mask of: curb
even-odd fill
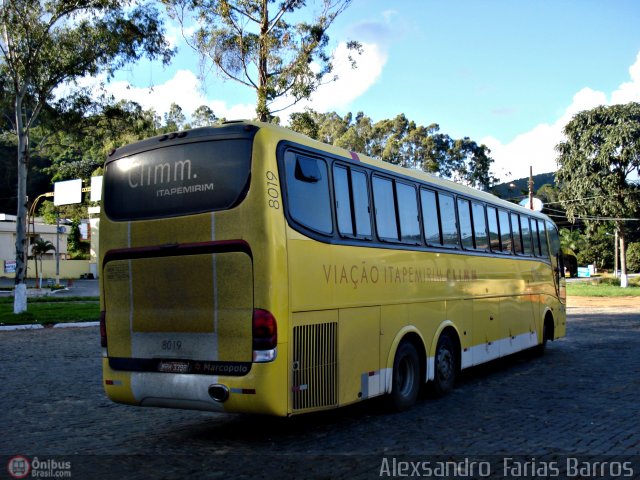
[[[99,326],[100,323],[96,321],[92,322],[75,322],[61,323],[55,324],[54,323],[53,328],[71,328],[90,327]]]
[[[0,331],[4,331],[25,330],[41,329],[45,328],[41,325],[39,324],[29,324],[25,325],[16,325],[0,326]]]
[[[99,322],[71,322],[67,323],[62,323],[54,324],[51,328],[71,328],[92,327],[99,326]],[[14,325],[0,326],[0,331],[13,331],[26,330],[42,329],[46,328],[39,324],[26,324],[24,325]]]

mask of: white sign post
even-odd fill
[[[82,199],[82,179],[75,179],[73,180],[58,182],[54,182],[54,205],[57,206],[81,203]]]

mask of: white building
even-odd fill
[[[14,273],[15,265],[16,220],[16,215],[0,214],[0,260],[2,263],[2,271],[0,275],[5,275]],[[60,259],[64,260],[68,258],[67,241],[70,230],[68,226],[61,225],[59,237],[56,232],[56,225],[51,225],[43,223],[41,218],[36,218],[34,223],[30,224],[28,238],[27,242],[28,246],[28,254],[31,258],[33,244],[40,238],[51,242],[55,246],[59,244]],[[43,256],[43,260],[55,260],[56,251],[51,251]],[[28,271],[28,276],[34,276],[35,272]]]

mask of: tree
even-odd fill
[[[621,258],[621,287],[629,286],[626,271],[624,219],[635,217],[640,209],[640,188],[629,180],[633,174],[640,174],[640,103],[631,102],[625,105],[602,106],[578,113],[563,129],[566,140],[557,145],[559,169],[557,173],[557,180],[560,185],[560,198],[571,222],[580,217],[587,223],[608,221],[613,222],[619,235]]]
[[[579,265],[586,265],[593,264],[599,269],[614,267],[614,254],[612,246],[614,235],[610,232],[611,228],[607,225],[599,225],[595,228],[588,228],[584,237],[584,241],[577,256]]]
[[[639,241],[634,243],[630,243],[626,253],[627,255],[627,264],[629,269],[633,272],[640,272],[640,245]]]
[[[371,118],[360,112],[354,117],[350,112],[343,117],[334,112],[320,113],[308,109],[303,112],[290,114],[290,127],[294,130],[307,135],[316,140],[368,155],[391,163],[409,168],[419,169],[445,178],[449,178],[477,188],[487,189],[497,180],[490,172],[492,161],[489,149],[484,145],[479,145],[467,137],[456,140],[441,132],[437,123],[426,126],[418,125],[401,113],[392,119],[386,119],[373,123]]]
[[[182,109],[178,104],[172,103],[170,107],[168,112],[164,114],[165,126],[166,132],[174,132],[182,129],[185,123],[186,119]]]
[[[38,257],[40,261],[40,272],[43,272],[42,263],[42,257],[51,250],[55,251],[55,247],[49,240],[45,240],[41,238],[37,238],[34,243],[32,247],[32,254],[35,258],[36,274],[37,281],[39,282],[39,288],[42,288],[42,280],[38,272]]]
[[[211,108],[206,105],[201,105],[193,112],[192,117],[192,127],[200,127],[213,126],[220,121]]]
[[[576,253],[580,251],[585,247],[587,242],[585,237],[583,235],[579,230],[571,230],[562,228],[559,232],[561,247],[565,249],[569,249]]]
[[[326,52],[329,39],[327,31],[335,20],[350,4],[352,0],[322,0],[322,10],[310,22],[300,21],[291,24],[291,18],[301,18],[300,10],[307,4],[304,0],[245,0],[162,0],[167,6],[170,15],[184,26],[190,11],[196,16],[199,27],[192,37],[186,40],[200,56],[203,73],[212,65],[223,76],[255,90],[257,98],[256,114],[259,121],[270,121],[273,114],[309,97],[332,72],[332,57]],[[273,102],[282,98],[290,99],[290,104],[276,110]],[[360,52],[361,46],[358,42],[352,41],[346,45],[350,52]]]
[[[137,60],[144,54],[151,58],[161,57],[167,63],[172,53],[163,37],[163,27],[156,10],[146,5],[138,6],[126,10],[122,0],[51,0],[46,2],[27,0],[3,0],[0,10],[0,76],[3,80],[3,90],[12,100],[11,117],[13,131],[17,139],[18,185],[17,193],[16,262],[14,313],[26,311],[25,260],[25,224],[27,208],[27,181],[30,152],[29,142],[31,130],[44,107],[54,101],[53,92],[56,87],[73,83],[76,79],[106,71],[109,75],[125,64]]]

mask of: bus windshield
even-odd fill
[[[246,195],[250,174],[252,139],[227,139],[215,141],[215,147],[212,141],[171,145],[122,157],[107,163],[105,171],[105,212],[112,220],[123,221],[186,215],[203,212],[229,209],[238,204]]]

